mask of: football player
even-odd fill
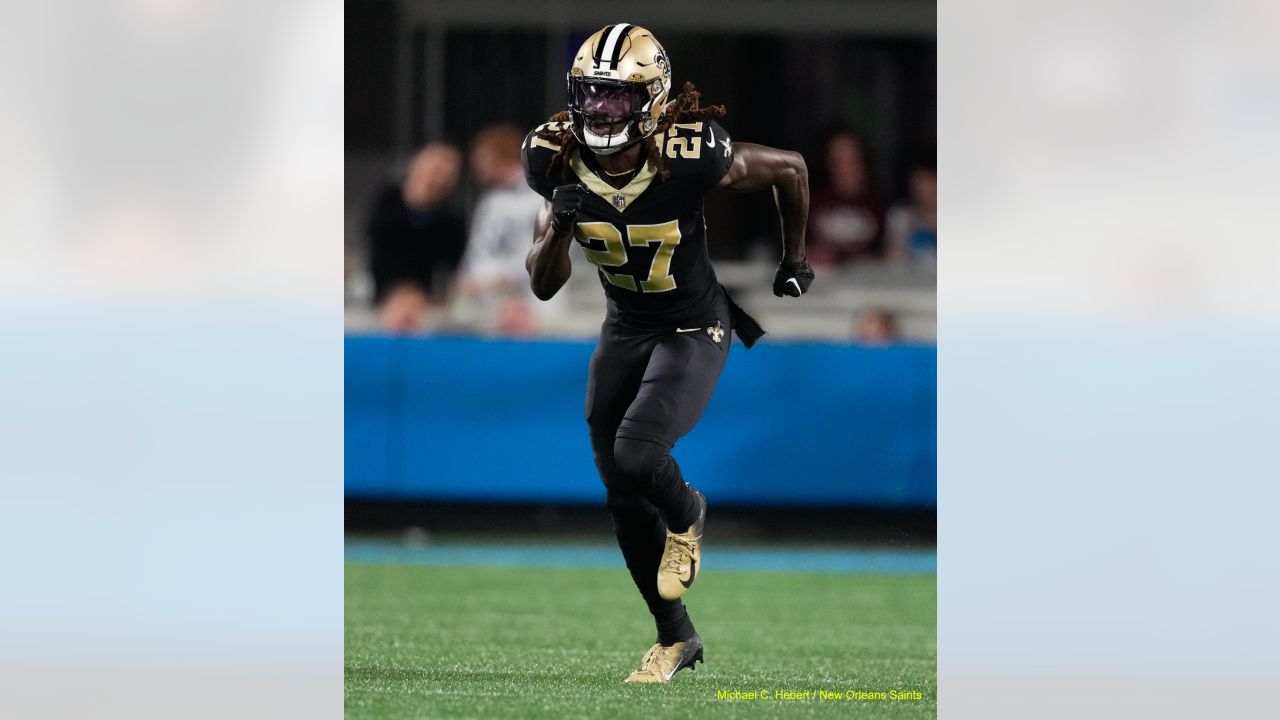
[[[783,223],[782,259],[773,281],[774,295],[800,297],[815,277],[805,257],[805,230],[809,198],[806,163],[798,153],[733,141],[716,119],[724,115],[723,106],[702,107],[692,83],[672,99],[672,61],[649,29],[620,22],[597,31],[581,46],[567,74],[568,107],[525,137],[523,160],[528,184],[545,198],[526,263],[535,296],[547,301],[567,282],[571,271],[569,248],[576,243],[597,268],[609,308],[589,368],[586,415],[596,465],[606,489],[606,501],[625,562],[657,625],[657,640],[626,682],[661,683],[703,658],[703,644],[681,600],[701,570],[700,548],[707,503],[702,494],[686,483],[670,450],[695,424],[709,400],[727,357],[733,332],[749,349],[764,330],[734,303],[717,280],[708,256],[702,198],[708,190],[774,191]]]

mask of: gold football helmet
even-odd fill
[[[670,62],[664,49],[648,29],[635,25],[621,23],[605,27],[592,35],[581,46],[567,75],[568,100],[573,132],[579,142],[598,154],[612,154],[652,134],[665,107],[672,86]]]

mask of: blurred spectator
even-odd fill
[[[892,208],[887,217],[887,234],[888,254],[891,259],[933,262],[936,258],[937,193],[936,152],[931,149],[918,155],[911,164],[909,175],[909,200]]]
[[[849,132],[838,132],[830,136],[826,144],[827,185],[814,193],[810,204],[807,240],[807,254],[812,263],[830,266],[883,257],[884,203],[871,187],[864,146],[858,138]]]
[[[470,162],[473,178],[483,190],[471,220],[471,230],[461,268],[458,286],[458,300],[480,324],[501,334],[520,336],[529,335],[535,330],[534,301],[525,264],[525,258],[532,241],[535,219],[544,200],[525,182],[521,158],[521,148],[525,134],[511,125],[493,125],[480,130],[472,144]]]
[[[375,303],[379,304],[379,323],[385,331],[396,333],[410,332],[420,327],[431,309],[442,302],[464,250],[465,228],[462,216],[447,205],[456,187],[462,164],[461,153],[447,144],[432,144],[419,151],[412,160],[402,186],[389,185],[381,191],[370,212],[368,228]]]
[[[886,345],[895,342],[900,336],[895,316],[890,312],[882,308],[869,308],[860,315],[856,324],[855,333],[857,341],[864,344],[877,345]]]

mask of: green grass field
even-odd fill
[[[348,720],[399,718],[459,718],[510,719],[744,717],[926,718],[936,716],[936,578],[932,575],[897,575],[707,572],[685,599],[706,646],[706,663],[678,674],[669,685],[629,686],[622,682],[654,640],[652,621],[620,562],[618,570],[416,566],[347,564],[346,569],[345,709]],[[777,700],[775,691],[818,691],[920,691],[923,700]],[[717,691],[769,690],[769,700],[719,701]]]

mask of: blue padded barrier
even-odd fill
[[[347,498],[516,502],[602,502],[604,493],[593,464],[583,412],[587,364],[595,342],[493,340],[456,337],[402,338],[347,336],[345,346],[345,482]],[[930,508],[936,506],[936,349],[931,346],[866,347],[820,343],[765,343],[749,351],[736,342],[715,395],[699,424],[673,451],[686,477],[715,502],[758,505]]]

